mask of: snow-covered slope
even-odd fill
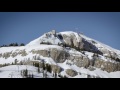
[[[43,42],[44,43],[48,43],[49,42],[51,44],[57,45],[57,44],[62,42],[56,37],[51,33],[53,32],[49,32],[47,33],[46,33],[40,37],[32,41],[25,46],[28,46],[39,45]]]
[[[0,68],[0,78],[26,78],[22,76],[21,73],[22,70],[26,70],[27,69],[28,70],[28,74],[29,74],[33,75],[31,74],[35,75],[32,77],[37,78],[43,78],[43,74],[42,73],[38,73],[37,71],[37,67],[36,67],[29,65],[12,65],[8,66]],[[51,73],[47,72],[48,76],[48,78],[53,78]]]
[[[59,32],[63,35],[64,34],[70,36],[71,34],[75,34],[75,38],[76,37],[78,42],[81,40],[80,37],[84,38],[85,40],[93,44],[99,49],[104,48],[110,51],[112,51],[117,52],[120,56],[120,50],[115,49],[107,45],[100,42],[96,40],[86,36],[82,34],[79,34],[75,32],[71,31],[65,31],[63,32]]]
[[[0,58],[0,64],[10,63],[14,62],[15,58],[16,59],[20,62],[22,60],[26,60],[31,59],[32,61],[33,57],[34,56],[38,57],[41,55],[31,53],[32,50],[48,50],[54,48],[59,49],[57,50],[62,50],[62,47],[55,45],[38,45],[36,44],[31,46],[27,45],[29,46],[25,46],[11,47],[4,47],[0,48],[0,54],[3,55],[6,53],[10,53],[10,55],[7,59],[3,57]],[[22,55],[18,53],[21,52],[24,51],[28,54],[26,56],[22,56]],[[12,53],[13,55],[15,53],[17,53],[19,54],[14,57],[12,57]]]
[[[63,70],[60,74],[64,76],[65,75],[69,78],[88,78],[87,75],[90,75],[92,79],[93,78],[120,78],[120,71],[108,73],[108,72],[100,70],[101,69],[97,69],[93,71],[91,71],[89,70],[84,68],[80,68],[74,65],[71,66],[67,65],[65,63],[63,64],[57,64],[60,66],[64,68],[64,72]],[[22,76],[21,73],[22,70],[26,70],[27,69],[29,74],[34,75],[34,78],[43,78],[43,74],[42,72],[38,73],[38,68],[30,65],[12,65],[8,66],[0,68],[0,78],[26,78]],[[72,69],[77,71],[78,73],[79,74],[74,77],[69,76],[65,71],[67,70],[65,69]],[[54,78],[52,73],[47,72],[47,78]],[[58,75],[57,78],[59,78]]]
[[[0,72],[0,77],[4,77],[9,78],[12,72],[16,78],[18,74],[18,77],[21,77],[19,72],[15,71],[15,70],[19,67],[15,65],[5,66],[3,67],[4,64],[9,64],[7,65],[14,63],[16,59],[18,62],[16,63],[20,64],[21,61],[22,61],[24,65],[22,66],[20,65],[19,70],[21,70],[25,69],[25,65],[29,65],[27,67],[31,68],[32,70],[33,71],[37,69],[36,67],[32,66],[31,62],[40,62],[43,60],[47,63],[51,65],[55,65],[61,68],[61,72],[57,73],[64,76],[65,75],[70,78],[72,77],[65,72],[69,69],[71,69],[78,73],[77,75],[72,78],[86,78],[89,74],[91,77],[110,78],[114,77],[115,78],[120,77],[120,68],[119,70],[120,64],[120,60],[119,62],[120,56],[120,51],[113,48],[98,41],[88,37],[82,34],[77,33],[72,31],[68,31],[60,32],[56,33],[55,31],[51,31],[49,32],[44,34],[38,38],[32,41],[25,46],[9,47],[1,47],[0,50],[0,67],[1,65]],[[95,50],[98,50],[104,54],[99,54],[99,52],[96,60],[94,60],[94,58]],[[42,77],[42,74],[38,74],[37,72],[33,74],[36,75],[38,75],[38,77]],[[78,48],[71,46],[72,44],[78,46],[78,47]],[[88,49],[82,49],[80,50],[81,47],[88,48]],[[48,73],[49,77],[52,77],[52,74]],[[67,43],[69,47],[64,46],[66,44],[67,46]],[[93,50],[94,51],[89,51],[89,48],[92,50]],[[115,67],[113,68],[111,70],[111,67]],[[79,45],[80,45],[82,46],[79,47]],[[117,62],[116,60],[117,57]],[[91,69],[92,66],[92,71]]]
[[[71,31],[66,31],[57,33],[58,34],[70,36],[73,34],[75,35],[77,42],[81,41],[81,38],[80,37],[84,38],[85,40],[93,44],[99,49],[102,49],[100,48],[105,49],[106,49],[110,51],[115,52],[119,55],[120,55],[120,50],[115,49],[111,47],[96,40],[88,37],[82,34],[79,34],[75,32]],[[52,32],[47,32],[49,33],[46,33],[40,37],[32,41],[25,46],[39,45],[40,45],[41,42],[50,42],[52,44],[57,45],[58,43],[62,43],[62,40],[57,37],[55,37],[55,36],[50,33]]]

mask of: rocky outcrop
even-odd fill
[[[69,58],[73,63],[79,67],[83,67],[88,68],[92,66],[92,67],[101,68],[101,69],[106,71],[109,72],[119,71],[120,69],[120,63],[116,62],[113,62],[105,61],[98,57],[93,59],[96,59],[94,60],[88,60],[90,59],[84,56],[82,56],[76,57],[71,55]]]
[[[7,59],[8,58],[9,58],[11,53],[9,52],[7,52],[3,54],[3,58]]]
[[[78,73],[75,71],[71,69],[67,69],[66,72],[69,76],[73,77],[77,75]]]
[[[98,50],[96,46],[82,38],[81,36],[76,33],[78,36],[77,36],[73,33],[69,35],[63,34],[62,36],[64,40],[66,45],[71,47],[74,48],[72,47],[77,48],[81,50],[84,50],[96,53],[103,54],[102,52]]]
[[[52,57],[55,61],[55,62],[59,63],[63,63],[66,59],[66,58],[70,56],[69,53],[68,53],[63,50],[52,49],[50,52],[51,59]]]
[[[80,42],[81,42],[81,39],[83,38],[78,37],[79,39],[80,40],[78,43],[77,39],[74,33],[70,35],[69,36],[64,34],[62,36],[65,42],[68,46],[72,46],[72,45],[76,47],[79,47],[79,43]]]
[[[62,68],[56,65],[51,65],[52,70],[55,74],[56,71],[56,73],[60,73],[62,70]]]
[[[90,64],[90,60],[88,58],[84,57],[82,58],[78,58],[80,59],[75,60],[74,64],[78,66],[79,67],[85,67],[85,68],[89,67]]]
[[[110,58],[113,60],[116,60],[118,58],[119,60],[119,57],[116,52],[107,50],[108,49],[103,48],[99,50],[104,54],[105,57]],[[120,60],[119,61],[120,63]]]
[[[109,72],[119,71],[120,69],[120,65],[119,67],[120,63],[113,63],[108,61],[104,61],[99,59],[100,60],[95,60],[95,62],[94,66],[98,68],[102,68],[101,69],[106,71]]]
[[[30,51],[34,54],[38,54],[41,55],[45,57],[50,57],[54,60],[55,60],[56,63],[63,63],[66,59],[66,58],[70,56],[69,53],[65,52],[67,51],[56,49],[58,48],[52,48],[49,50],[34,50]]]
[[[96,42],[94,41],[88,40],[80,35],[76,33],[72,32],[68,33],[56,33],[55,29],[45,34],[41,37],[37,39],[28,45],[29,46],[33,46],[33,48],[30,52],[28,47],[23,48],[23,50],[18,48],[15,51],[14,49],[8,52],[5,52],[1,53],[2,51],[2,49],[0,53],[0,58],[9,59],[7,58],[12,57],[11,59],[18,58],[16,59],[20,58],[16,56],[21,55],[19,56],[23,57],[21,58],[27,62],[23,62],[23,64],[33,65],[33,62],[26,60],[31,60],[31,58],[34,60],[42,60],[39,58],[41,58],[40,56],[46,57],[50,57],[57,63],[62,63],[66,61],[64,60],[68,60],[71,62],[67,62],[67,65],[72,65],[74,64],[78,66],[79,67],[83,67],[87,68],[91,70],[94,70],[96,66],[96,68],[101,68],[101,69],[109,72],[120,71],[120,64],[119,53],[115,52],[115,50],[110,49],[107,47],[101,44],[97,46],[94,46],[98,43],[99,44],[96,40]],[[37,45],[39,46],[41,42],[45,44],[46,45],[53,44],[57,45],[54,48],[53,45],[50,46],[48,50],[48,48],[42,49],[37,48],[35,51],[36,46],[35,48],[34,45],[37,46]],[[62,70],[59,66],[53,65],[52,66],[53,73],[57,71],[58,73]],[[76,75],[72,73],[76,73],[75,72],[71,70],[67,70],[67,73],[71,75],[72,76]],[[97,56],[91,56],[86,53],[86,51],[92,52],[98,55],[95,55]],[[30,55],[30,53],[34,54],[32,58],[32,56],[28,57]],[[39,63],[40,65],[41,69],[42,67],[42,63]],[[88,56],[89,56],[93,59],[91,61]],[[59,43],[60,49],[58,46],[56,49],[56,47]],[[39,62],[35,61],[34,62],[34,63],[38,63]],[[90,54],[92,55],[92,53]],[[27,57],[25,57],[26,55]],[[101,57],[103,58],[100,58]],[[105,60],[102,60],[103,59]]]

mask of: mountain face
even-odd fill
[[[68,77],[73,77],[77,78],[86,77],[98,77],[102,78],[116,77],[120,77],[120,51],[112,48],[111,47],[104,44],[88,37],[80,33],[78,33],[71,31],[58,32],[58,33],[54,30],[51,31],[44,34],[40,37],[32,41],[25,46],[17,47],[1,47],[0,50],[0,66],[2,67],[3,64],[11,64],[15,62],[16,59],[17,61],[16,65],[17,64],[19,64],[22,62],[23,65],[31,65],[35,62],[38,62],[40,67],[42,68],[42,60],[47,64],[51,65],[52,71],[52,73],[56,73],[63,76],[65,75]]]

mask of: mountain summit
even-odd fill
[[[100,78],[119,77],[120,77],[120,51],[115,49],[96,40],[90,38],[80,33],[75,32],[71,31],[57,32],[54,30],[51,31],[44,34],[38,38],[32,41],[25,46],[11,47],[1,47],[0,50],[0,62],[1,68],[0,69],[3,70],[4,68],[2,67],[4,64],[11,65],[12,68],[13,66],[10,64],[15,63],[16,59],[17,61],[15,65],[20,65],[22,62],[22,65],[30,65],[29,67],[35,63],[37,63],[39,64],[39,68],[43,68],[43,60],[46,68],[48,67],[45,65],[49,65],[51,67],[51,71],[48,76],[49,77],[53,77],[52,74],[56,74],[56,77],[67,77],[72,78],[70,77],[79,78],[84,78],[88,77],[95,78],[99,77]],[[43,77],[42,76],[41,73],[39,76]],[[10,67],[10,66],[6,66],[6,68],[9,67]],[[0,75],[2,77],[1,72]]]

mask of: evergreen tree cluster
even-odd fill
[[[63,78],[69,78],[65,75],[63,76],[59,74],[58,77]]]
[[[28,70],[26,68],[25,70],[21,70],[21,76],[24,78],[34,78],[34,75],[32,74],[28,74]]]
[[[39,63],[33,63],[33,66],[38,67],[39,67]]]
[[[8,45],[4,45],[0,46],[0,47],[4,47],[15,46],[25,46],[25,44],[23,43],[20,44],[16,43],[11,43]]]
[[[23,76],[23,77],[27,78],[28,74],[28,70],[26,69],[22,71],[21,72],[21,76]]]
[[[52,68],[51,65],[47,64],[46,65],[46,70],[51,73],[52,72]]]
[[[52,45],[52,43],[50,42],[42,42],[39,44],[43,44]]]
[[[120,62],[120,59],[118,58],[114,59],[118,62]]]
[[[4,63],[6,64],[2,64],[2,67],[11,65],[8,63]]]
[[[43,73],[43,78],[47,78],[47,72],[51,73],[52,72],[52,68],[50,64],[45,64],[44,60],[42,63],[42,69],[43,71],[40,70],[40,64],[38,63],[33,63],[33,66],[37,67],[37,72],[39,73]]]
[[[8,45],[10,46],[18,46],[18,43],[12,43],[10,44]]]

